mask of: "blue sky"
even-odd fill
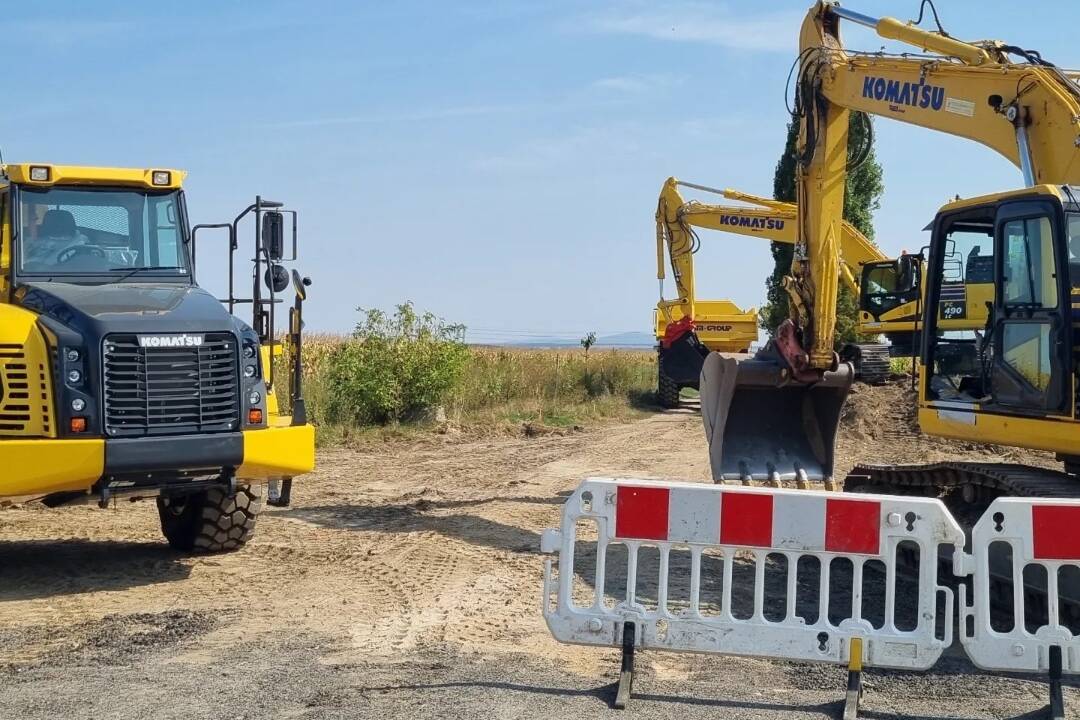
[[[5,23],[10,65],[0,137],[5,159],[87,164],[179,167],[188,170],[188,203],[193,222],[228,219],[257,194],[284,200],[300,211],[303,270],[314,278],[307,324],[317,330],[348,330],[358,306],[386,308],[406,299],[469,328],[476,341],[649,329],[656,295],[653,216],[658,190],[667,176],[770,195],[773,169],[785,137],[784,86],[807,2],[575,2],[556,0],[421,2],[237,2],[135,3],[32,2],[8,8]],[[921,229],[939,205],[956,194],[975,195],[1021,184],[1012,165],[979,146],[880,119],[875,125],[887,190],[876,218],[877,240],[886,251],[914,250],[925,242]],[[1038,50],[1064,67],[1080,65],[1068,33],[1055,31],[1043,21],[1064,11],[1064,3],[997,4],[939,0],[942,19],[950,33],[965,39],[995,37]],[[767,246],[708,233],[698,256],[699,295],[731,298],[744,307],[760,304],[771,262]],[[917,2],[850,1],[851,9],[909,19],[917,10]],[[877,49],[883,45],[870,31],[845,26],[845,40],[852,48]],[[202,277],[214,287],[221,279],[207,266],[215,251],[206,244]]]

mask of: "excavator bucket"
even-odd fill
[[[807,384],[791,381],[777,361],[713,352],[706,358],[700,381],[701,411],[710,448],[710,462],[714,482],[757,481],[776,485],[785,481],[804,488],[815,482],[832,487],[835,440],[842,408],[852,384],[854,373],[850,365],[844,362],[836,372],[827,372],[819,382]]]

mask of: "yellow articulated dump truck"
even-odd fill
[[[302,307],[310,281],[283,265],[296,259],[296,213],[259,198],[229,223],[190,227],[181,184],[184,174],[178,170],[97,168],[38,164],[8,164],[0,175],[0,467],[0,497],[38,499],[50,507],[155,498],[164,535],[177,550],[212,552],[238,549],[250,539],[269,482],[277,491],[277,503],[287,503],[293,477],[313,470],[314,430],[306,419],[300,381]],[[220,300],[196,284],[195,232],[212,229],[228,230],[228,298]],[[254,218],[254,271],[251,297],[236,297],[232,277],[240,222]],[[275,314],[291,284],[288,344],[275,339]],[[275,383],[273,358],[289,347],[292,372]],[[250,325],[232,313],[239,307],[252,309]],[[292,218],[291,252],[285,237],[286,220]]]

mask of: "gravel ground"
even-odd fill
[[[626,712],[610,710],[619,660],[613,651],[595,651],[600,660],[596,677],[584,677],[530,654],[466,655],[444,646],[391,659],[328,660],[328,655],[340,646],[340,638],[282,631],[239,643],[212,659],[174,654],[199,647],[197,634],[150,649],[122,641],[117,649],[57,655],[39,664],[8,669],[0,675],[0,708],[4,718],[236,718],[559,718],[612,716],[651,718],[838,718],[842,705],[842,668],[696,656],[680,663],[677,678],[661,656],[642,655],[635,693]],[[1042,718],[1046,687],[1042,683],[976,673],[962,658],[949,657],[930,673],[865,673],[864,718]],[[1066,702],[1080,703],[1080,692],[1069,687]],[[189,619],[175,619],[187,628]],[[114,628],[122,617],[108,621]],[[148,623],[146,616],[132,622]]]
[[[51,511],[31,504],[0,509],[0,718],[436,718],[668,717],[837,718],[845,680],[843,668],[681,654],[641,653],[635,696],[626,712],[609,710],[619,663],[615,650],[564,646],[553,641],[540,618],[540,531],[557,525],[561,500],[585,475],[627,475],[707,480],[707,458],[699,420],[691,410],[653,415],[641,421],[564,434],[469,436],[452,433],[352,450],[320,451],[318,471],[297,486],[295,507],[265,513],[255,541],[240,553],[192,559],[172,553],[160,542],[154,507],[143,504],[106,511],[86,507]],[[870,718],[1040,718],[1047,686],[1037,680],[981,674],[953,649],[928,673],[867,672],[863,715]],[[893,386],[856,392],[840,444],[841,466],[869,457],[916,460],[961,456],[1047,462],[1042,456],[957,446],[917,435],[903,411],[903,389]],[[1080,711],[1080,692],[1069,686],[1066,701]]]

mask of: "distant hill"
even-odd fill
[[[632,331],[603,336],[598,337],[597,346],[638,347],[653,347],[656,343],[656,339],[652,334],[648,333]]]
[[[648,333],[631,331],[599,336],[594,347],[636,348],[640,349],[653,347],[656,343],[654,336]],[[557,337],[545,338],[531,338],[527,341],[500,343],[504,345],[519,347],[579,347],[581,342],[577,339],[568,339],[564,337]]]

